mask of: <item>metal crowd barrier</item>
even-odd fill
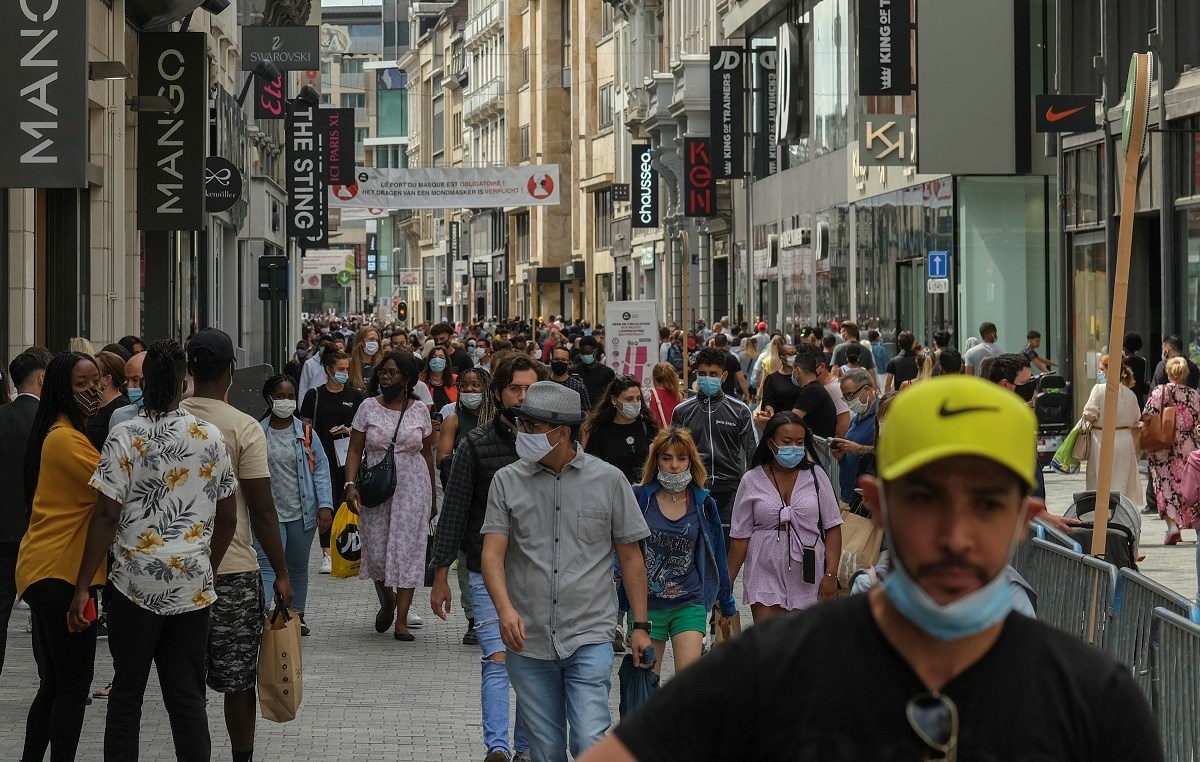
[[[1151,650],[1152,702],[1159,726],[1167,762],[1194,762],[1200,758],[1200,682],[1200,625],[1162,606],[1153,610],[1150,632]]]
[[[1115,566],[1061,546],[1039,537],[1033,537],[1028,542],[1017,569],[1037,593],[1037,615],[1039,620],[1088,643],[1099,645],[1103,644],[1115,594],[1117,571]]]
[[[1105,633],[1104,648],[1117,660],[1131,669],[1133,677],[1149,700],[1152,690],[1151,661],[1151,637],[1152,621],[1156,610],[1165,609],[1193,622],[1200,622],[1200,611],[1195,604],[1184,596],[1132,569],[1124,568],[1119,570],[1109,626]]]
[[[1045,524],[1039,519],[1035,519],[1029,524],[1026,538],[1017,545],[1011,565],[1022,573],[1027,567],[1027,561],[1030,550],[1030,540],[1036,537],[1062,546],[1077,553],[1083,554],[1083,547],[1071,537]]]

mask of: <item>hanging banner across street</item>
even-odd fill
[[[632,189],[633,193],[632,206],[631,227],[635,229],[650,229],[657,228],[659,223],[658,206],[658,195],[659,191],[658,174],[652,163],[652,152],[650,144],[633,144],[631,148],[632,166]]]
[[[169,112],[144,114],[138,124],[137,215],[139,229],[152,231],[199,230],[204,228],[205,188],[206,129],[209,123],[205,34],[198,32],[143,33],[139,37],[139,96],[166,96],[174,109]]]
[[[859,34],[859,94],[863,96],[872,95],[906,95],[912,92],[910,53],[911,30],[909,0],[859,0],[858,8]]]
[[[49,2],[35,3],[6,0],[0,3],[0,43],[9,63],[0,83],[4,106],[0,111],[0,135],[4,135],[5,147],[0,163],[0,188],[85,188],[88,157],[88,52],[86,3],[74,4]]]
[[[332,206],[386,209],[426,209],[556,205],[560,203],[558,164],[511,167],[390,169],[382,168],[358,168],[353,184],[330,185],[329,199]]]
[[[758,49],[755,53],[756,76],[755,95],[758,112],[758,120],[754,134],[753,168],[755,179],[760,179],[775,174],[778,170],[778,148],[775,140],[776,122],[778,107],[778,89],[777,50],[773,47]]]
[[[714,177],[721,179],[740,178],[744,171],[744,145],[745,123],[744,50],[739,47],[722,46],[710,48],[710,106]]]
[[[328,206],[324,176],[324,136],[317,123],[318,109],[298,102],[286,121],[285,140],[287,149],[286,186],[288,196],[287,215],[287,236],[298,238],[298,243],[304,248],[322,247],[328,242]]]
[[[633,374],[646,389],[652,385],[652,373],[654,365],[658,362],[658,320],[656,302],[652,300],[638,301],[614,301],[605,303],[606,362],[618,376]]]

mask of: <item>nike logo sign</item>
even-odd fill
[[[976,412],[999,412],[997,408],[988,406],[978,406],[958,408],[948,408],[947,403],[943,402],[939,410],[940,417],[950,417],[962,414]]]
[[[1066,118],[1083,110],[1086,108],[1082,106],[1075,108],[1060,112],[1055,112],[1053,107],[1048,108],[1045,114],[1045,118],[1050,122],[1056,122]]]

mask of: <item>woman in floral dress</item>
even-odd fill
[[[1188,365],[1183,357],[1173,357],[1166,364],[1168,383],[1155,388],[1147,401],[1143,414],[1143,421],[1158,415],[1164,406],[1175,406],[1175,444],[1169,448],[1148,453],[1150,473],[1160,516],[1168,523],[1164,545],[1175,545],[1181,540],[1181,528],[1197,528],[1197,506],[1185,503],[1180,492],[1188,455],[1199,447],[1197,423],[1200,419],[1200,393],[1186,385],[1188,377]]]
[[[435,443],[429,409],[413,395],[419,372],[418,364],[411,353],[400,351],[387,354],[376,370],[373,385],[380,393],[362,402],[354,418],[346,466],[345,500],[359,515],[359,530],[362,546],[360,578],[374,580],[382,603],[375,622],[377,632],[385,632],[395,617],[395,639],[407,642],[415,640],[408,627],[408,615],[415,588],[423,584],[429,523],[435,512],[432,451]],[[385,455],[395,436],[396,488],[390,501],[374,507],[360,506],[356,483],[362,464],[364,450],[368,465],[375,466]]]

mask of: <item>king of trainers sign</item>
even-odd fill
[[[3,0],[0,4],[0,48],[5,71],[0,77],[0,91],[4,105],[0,110],[0,132],[6,144],[0,157],[0,187],[59,188],[86,186],[88,138],[87,89],[88,76],[87,3],[68,3],[62,0]]]
[[[167,112],[144,112],[138,120],[138,229],[151,231],[198,230],[204,229],[206,134],[208,119],[207,65],[204,32],[142,33],[139,38],[139,95],[166,97],[172,108]]]

